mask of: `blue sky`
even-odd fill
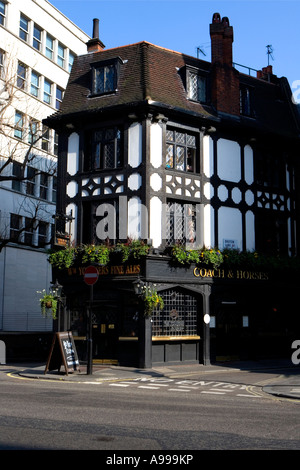
[[[222,16],[227,16],[234,30],[233,57],[234,62],[256,69],[260,69],[268,64],[267,45],[272,45],[274,60],[270,59],[270,63],[273,67],[273,72],[280,77],[287,77],[291,87],[294,81],[300,80],[300,43],[299,34],[300,0],[267,0],[263,1],[253,0],[217,1],[205,0],[49,0],[52,4],[86,33],[92,35],[93,18],[99,18],[100,38],[107,48],[112,48],[145,40],[160,46],[197,57],[197,47],[201,47],[207,56],[201,55],[202,59],[210,61],[210,45],[209,26],[214,12],[219,12]]]

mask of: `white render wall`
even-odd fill
[[[86,42],[91,38],[46,0],[11,0],[6,3],[5,24],[0,26],[1,48],[5,54],[4,70],[10,78],[16,79],[18,61],[23,63],[27,70],[26,82],[24,90],[15,89],[13,102],[7,109],[4,121],[11,125],[11,130],[7,128],[5,136],[0,136],[0,153],[4,159],[13,153],[15,161],[22,161],[28,147],[26,139],[22,142],[15,138],[13,128],[16,109],[28,117],[41,121],[55,112],[56,86],[65,90],[69,76],[68,58],[70,52],[74,55],[87,54]],[[0,331],[52,331],[52,321],[44,319],[40,312],[38,291],[50,289],[51,267],[48,262],[45,250],[40,248],[10,244],[0,251]],[[39,219],[53,224],[52,216],[55,212],[55,203],[51,202],[52,185],[53,179],[49,177],[48,201],[39,199],[38,192],[33,198],[13,190],[11,181],[0,183],[0,225],[1,235],[9,230],[10,214],[13,213],[28,218],[34,209],[39,205]],[[46,171],[56,165],[56,156],[52,153],[45,152],[40,146],[34,149],[36,157],[32,166],[39,170]],[[26,42],[19,38],[20,11],[29,19],[29,38]],[[32,36],[34,23],[42,29],[42,49],[38,52],[32,45]],[[32,70],[40,75],[39,94],[37,98],[30,93],[31,77]],[[47,104],[43,101],[44,83],[45,78],[53,84],[51,104]],[[53,61],[45,56],[46,36],[47,32],[54,40]],[[56,59],[58,42],[64,46],[66,51],[64,68],[58,65]],[[0,100],[7,96],[0,92]],[[25,184],[21,184],[22,188],[25,193]],[[11,172],[11,165],[6,171]]]

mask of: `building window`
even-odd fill
[[[96,64],[93,64],[93,72],[92,95],[99,95],[112,93],[116,91],[119,72],[119,68],[121,63],[121,59],[119,58],[109,62],[100,62]]]
[[[202,103],[206,103],[207,101],[207,81],[206,77],[194,72],[189,71],[188,74],[188,98],[194,101],[196,101]]]
[[[47,231],[48,225],[46,222],[40,221],[39,220],[38,227],[38,246],[40,247],[44,247],[47,243]]]
[[[49,80],[45,79],[44,80],[44,96],[43,101],[48,104],[51,104],[52,85],[52,84]]]
[[[41,172],[40,175],[40,198],[46,200],[48,199],[48,192],[49,176],[47,173],[43,172]]]
[[[70,73],[74,62],[75,56],[72,52],[69,51],[69,73]]]
[[[2,1],[0,1],[0,25],[1,25],[5,26],[6,10],[6,3]]]
[[[55,203],[57,199],[57,177],[53,176],[52,179],[52,202],[54,202]]]
[[[10,239],[16,242],[19,242],[20,232],[22,228],[22,218],[20,215],[14,214],[10,214]]]
[[[253,116],[252,107],[251,90],[247,87],[241,87],[240,90],[240,113],[245,116]]]
[[[30,93],[34,96],[38,98],[39,94],[40,82],[40,77],[35,71],[31,71],[31,82]]]
[[[53,60],[54,48],[54,39],[48,34],[47,33],[46,40],[45,54],[49,59]]]
[[[33,32],[33,46],[36,50],[41,51],[42,32],[42,29],[38,26],[35,24],[34,23]]]
[[[49,152],[50,144],[50,132],[49,128],[43,125],[42,132],[42,149],[47,152]]]
[[[88,139],[85,155],[85,170],[94,169],[105,169],[118,168],[122,166],[121,136],[121,132],[119,128],[113,127],[115,128],[106,128],[95,131],[86,138]]]
[[[176,243],[180,245],[184,246],[188,243],[194,243],[196,239],[196,210],[195,205],[188,203],[183,203],[172,201],[168,201],[166,209],[166,245],[170,246]]]
[[[54,155],[58,156],[58,133],[54,131],[54,147],[53,151]]]
[[[285,162],[283,157],[280,153],[275,150],[265,149],[257,149],[255,153],[255,179],[257,184],[261,186],[285,190],[286,188],[286,175]]]
[[[62,89],[57,86],[56,89],[56,109],[60,109],[61,104],[63,97],[63,89]]]
[[[267,210],[269,211],[260,211],[256,216],[255,222],[256,224],[256,250],[267,255],[275,255],[288,256],[288,234],[286,217],[273,211]]]
[[[26,193],[27,195],[34,196],[35,194],[35,185],[36,173],[36,169],[32,167],[28,166],[27,167],[26,188]]]
[[[25,65],[20,62],[18,63],[17,74],[17,87],[20,89],[25,90],[26,86],[26,73],[27,69]]]
[[[57,64],[60,66],[64,68],[65,58],[65,48],[62,44],[58,43],[57,54]]]
[[[32,246],[33,242],[33,229],[34,219],[27,217],[25,217],[24,232],[24,244],[31,246]]]
[[[29,119],[28,139],[28,143],[31,145],[35,145],[36,143],[39,139],[38,132],[38,128],[39,126],[38,121],[32,118],[33,119]]]
[[[4,51],[0,49],[0,79],[4,79],[5,77],[4,67],[5,63],[5,51]]]
[[[12,176],[17,179],[13,179],[12,182],[12,189],[16,191],[21,191],[21,185],[22,175],[23,171],[21,163],[15,162],[13,162],[12,169]]]
[[[166,134],[166,168],[170,168],[181,171],[195,172],[197,170],[196,165],[196,159],[197,141],[196,136],[185,132],[169,129],[167,129]]]
[[[29,26],[29,20],[22,14],[21,13],[20,18],[19,37],[22,39],[27,42],[28,38]]]
[[[152,317],[152,334],[157,337],[162,336],[196,336],[198,333],[198,326],[197,299],[196,297],[175,289],[171,289],[166,291],[160,292],[160,294],[163,298],[164,302],[164,308],[161,312],[159,309],[154,309]]]
[[[14,132],[14,136],[19,139],[22,140],[23,136],[24,120],[24,114],[19,111],[15,111],[15,123]]]

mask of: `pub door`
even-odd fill
[[[108,306],[104,304],[102,306],[93,306],[92,324],[93,346],[93,360],[101,362],[117,362],[118,336],[118,318],[119,308],[116,306]]]
[[[216,360],[233,360],[239,358],[240,350],[240,345],[242,329],[242,317],[239,309],[233,304],[229,304],[227,305],[222,305],[218,310],[216,314],[215,342],[216,354]]]

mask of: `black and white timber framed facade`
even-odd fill
[[[212,59],[210,63],[144,42],[106,50],[96,34],[92,41],[93,52],[76,59],[60,111],[47,119],[47,123],[59,133],[59,176],[57,214],[72,214],[71,241],[73,246],[95,246],[109,242],[113,246],[130,238],[142,240],[151,247],[148,256],[123,265],[116,258],[107,265],[99,266],[99,279],[94,288],[93,311],[93,354],[95,358],[148,367],[154,363],[204,362],[231,357],[249,358],[286,353],[299,321],[292,307],[294,300],[292,293],[297,282],[297,271],[273,270],[272,266],[226,265],[216,267],[174,264],[168,255],[174,245],[190,250],[202,247],[214,250],[296,259],[299,241],[297,227],[299,218],[297,185],[299,170],[299,118],[287,80],[275,76],[269,66],[252,77],[239,73],[232,65],[233,30],[228,19],[215,14],[211,25]],[[53,275],[64,287],[70,320],[69,325],[84,345],[86,316],[89,293],[82,280],[84,266],[75,263],[67,270],[53,269]],[[135,281],[154,286],[165,302],[163,310],[156,309],[150,319],[143,316],[140,300],[134,289]],[[79,323],[84,330],[78,332]]]

